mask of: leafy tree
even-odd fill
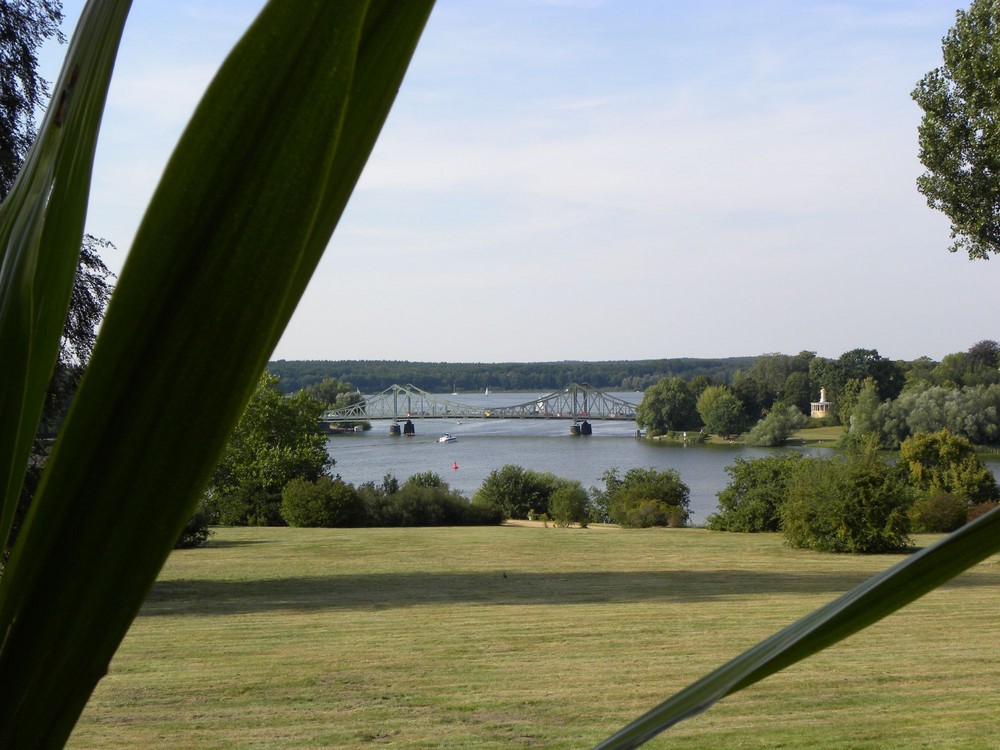
[[[808,414],[810,410],[810,405],[813,399],[808,372],[800,370],[790,373],[786,379],[782,391],[782,400],[787,404],[796,406],[804,414]]]
[[[943,66],[926,73],[911,94],[924,113],[918,132],[920,160],[928,170],[916,180],[918,189],[926,198],[928,205],[945,213],[951,222],[952,251],[965,250],[970,259],[986,259],[1000,249],[1000,182],[996,179],[1000,168],[1000,91],[995,84],[1000,78],[1000,7],[992,0],[974,0],[967,11],[958,10],[955,24],[943,39]]]
[[[933,372],[939,363],[926,356],[922,356],[909,362],[906,368],[906,381],[904,390],[914,387],[920,384],[931,384],[933,379]]]
[[[350,382],[336,380],[335,378],[328,377],[317,383],[307,386],[303,390],[323,403],[326,408],[331,409],[349,405],[360,402],[363,398]]]
[[[848,447],[842,457],[826,459],[811,457],[803,458],[789,477],[787,499],[780,509],[783,532],[789,545],[833,552],[877,553],[902,550],[909,546],[910,519],[908,513],[914,497],[902,471],[888,463],[879,453],[880,445],[875,435]]]
[[[566,481],[551,494],[548,514],[558,526],[568,526],[577,522],[582,527],[586,527],[588,523],[589,499],[587,493],[579,482],[571,481]]]
[[[968,349],[967,355],[973,367],[982,367],[995,370],[1000,366],[1000,343],[993,340],[981,340]]]
[[[782,397],[784,385],[789,375],[794,372],[799,361],[795,358],[785,354],[777,353],[759,355],[747,371],[760,385],[763,392],[769,394],[771,401]]]
[[[943,429],[966,438],[975,445],[994,445],[1000,442],[1000,385],[993,385],[962,388],[923,385],[910,388],[897,399],[880,405],[876,412],[875,419],[885,447],[894,448],[909,436],[921,432],[933,433]]]
[[[280,523],[279,509],[281,492],[290,481],[299,477],[312,482],[325,475],[334,462],[326,451],[326,439],[319,427],[318,420],[323,410],[322,403],[303,392],[287,398],[277,389],[277,377],[265,373],[261,379],[234,431],[216,468],[211,483],[210,505],[220,521],[236,524],[243,523]]]
[[[859,436],[874,433],[879,434],[877,414],[880,404],[875,382],[870,377],[862,381],[848,413],[848,435],[851,439],[855,439]],[[858,384],[860,381],[852,380],[850,384]]]
[[[659,470],[634,467],[621,476],[616,468],[608,469],[603,476],[606,488],[597,491],[595,500],[598,507],[606,508],[610,521],[626,527],[670,526],[684,526],[688,520],[689,488],[681,481],[679,473],[671,469]]]
[[[704,390],[697,402],[696,408],[708,432],[722,436],[726,436],[741,433],[746,421],[746,415],[743,404],[739,398],[727,386],[710,386]]]
[[[474,505],[499,507],[507,518],[526,519],[530,513],[548,513],[550,497],[560,481],[553,475],[534,471],[512,464],[508,464],[498,469],[492,470],[471,499]]]
[[[958,352],[946,355],[940,364],[932,370],[930,380],[935,384],[950,387],[965,387],[1000,383],[1000,371],[994,363],[995,352],[991,349],[995,342],[989,341],[981,341],[965,352]]]
[[[717,495],[719,512],[709,516],[707,523],[708,528],[719,531],[742,532],[775,532],[781,530],[781,510],[788,497],[788,482],[801,457],[796,452],[755,459],[737,458],[734,465],[726,467],[725,471],[730,477],[730,483]]]
[[[903,442],[900,447],[900,463],[907,469],[909,482],[916,488],[926,494],[947,493],[963,498],[968,505],[1000,501],[1000,489],[992,472],[984,465],[972,445],[966,438],[952,434],[946,428],[933,433],[917,433]]]
[[[696,403],[698,398],[704,390],[710,386],[720,384],[717,380],[707,375],[702,374],[694,376],[687,381],[687,386]]]
[[[755,421],[760,418],[776,399],[778,394],[771,391],[750,372],[739,372],[734,375],[729,387],[742,404],[742,409],[747,421]]]
[[[636,422],[639,427],[660,434],[668,431],[694,429],[697,425],[698,420],[695,404],[695,399],[682,377],[663,378],[644,392],[643,400],[636,409]]]
[[[62,3],[58,0],[0,0],[0,200],[7,195],[35,137],[35,115],[49,98],[49,83],[38,75],[37,51],[48,38],[63,39],[59,27],[62,20]]]
[[[777,402],[768,414],[755,425],[745,437],[745,443],[752,446],[771,447],[782,445],[794,431],[803,427],[808,423],[808,418],[794,405],[788,405],[782,402]]]

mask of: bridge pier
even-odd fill
[[[415,435],[415,426],[412,420],[407,419],[401,428],[399,423],[395,422],[390,426],[389,431],[390,436],[397,436],[404,435],[408,437],[411,437]]]

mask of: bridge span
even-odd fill
[[[573,383],[561,390],[512,406],[472,406],[431,394],[412,385],[394,385],[353,405],[325,412],[321,421],[328,424],[384,420],[407,422],[418,419],[562,419],[585,424],[590,420],[636,420],[636,405],[587,385]],[[585,428],[582,434],[588,434],[590,430]]]

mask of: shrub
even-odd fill
[[[983,502],[968,508],[967,518],[967,522],[971,522],[980,516],[991,511],[1000,505],[1000,503],[994,502]]]
[[[527,519],[529,513],[548,513],[550,497],[562,480],[549,473],[542,473],[526,469],[516,465],[509,464],[491,472],[474,495],[472,501],[474,505],[499,507],[508,518]]]
[[[660,471],[635,467],[621,477],[615,467],[604,472],[605,490],[593,490],[594,513],[604,513],[610,521],[626,527],[649,526],[684,526],[688,519],[689,488],[681,480],[677,471],[670,469]]]
[[[737,458],[734,464],[724,469],[731,478],[729,484],[717,495],[719,512],[708,516],[707,527],[714,530],[736,532],[775,532],[781,530],[781,509],[788,497],[788,481],[800,458],[799,454],[791,453],[756,459]]]
[[[499,507],[485,503],[472,505],[459,493],[450,489],[441,477],[431,472],[411,476],[402,485],[388,474],[380,487],[370,483],[362,487],[359,493],[364,504],[367,525],[388,527],[409,526],[490,525],[501,524],[505,516]]]
[[[921,432],[904,441],[900,447],[900,463],[907,468],[910,483],[918,489],[928,492],[952,493],[967,501],[969,505],[1000,500],[1000,489],[992,472],[985,466],[969,440],[943,429],[933,433]]]
[[[582,527],[586,527],[588,523],[588,495],[579,482],[566,482],[553,492],[549,502],[549,513],[558,526],[568,526],[573,523],[578,523]]]
[[[678,528],[686,525],[687,513],[682,509],[659,500],[646,499],[644,500],[636,500],[621,508],[618,521],[620,525],[629,528],[668,527]]]
[[[917,499],[914,503],[909,512],[913,530],[922,533],[945,533],[953,531],[959,528],[967,522],[969,507],[964,499],[952,493],[941,491],[935,491]]]
[[[912,503],[912,491],[899,470],[889,464],[878,454],[878,436],[871,436],[848,450],[845,457],[826,459],[808,457],[801,460],[789,479],[787,500],[781,508],[782,526],[787,542],[792,546],[835,552],[875,553],[902,550],[909,546],[910,519],[907,511]]]
[[[281,494],[268,491],[261,487],[244,487],[228,492],[213,494],[205,500],[210,522],[225,526],[284,526],[285,523],[281,515]]]
[[[204,545],[213,532],[209,528],[209,514],[206,506],[204,502],[198,505],[194,513],[185,526],[174,546],[175,549],[183,549],[194,548]]]
[[[360,496],[355,488],[339,479],[332,479],[326,475],[313,482],[301,478],[295,479],[287,484],[282,494],[281,511],[282,518],[291,526],[302,527],[347,527],[363,525],[365,520],[365,506]]]
[[[753,427],[745,437],[744,442],[750,446],[769,447],[782,445],[794,431],[805,426],[809,419],[795,405],[787,405],[779,402],[774,404],[770,412]]]

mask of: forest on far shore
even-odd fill
[[[377,393],[394,384],[411,384],[430,392],[482,392],[488,387],[494,391],[554,391],[572,383],[586,383],[596,388],[612,390],[643,391],[663,378],[678,376],[686,380],[704,375],[714,382],[728,383],[736,372],[749,368],[756,356],[716,358],[684,358],[597,362],[575,361],[513,363],[462,363],[373,360],[281,360],[269,362],[266,370],[279,377],[279,388],[286,393],[292,393],[329,379],[350,383],[366,394]]]

